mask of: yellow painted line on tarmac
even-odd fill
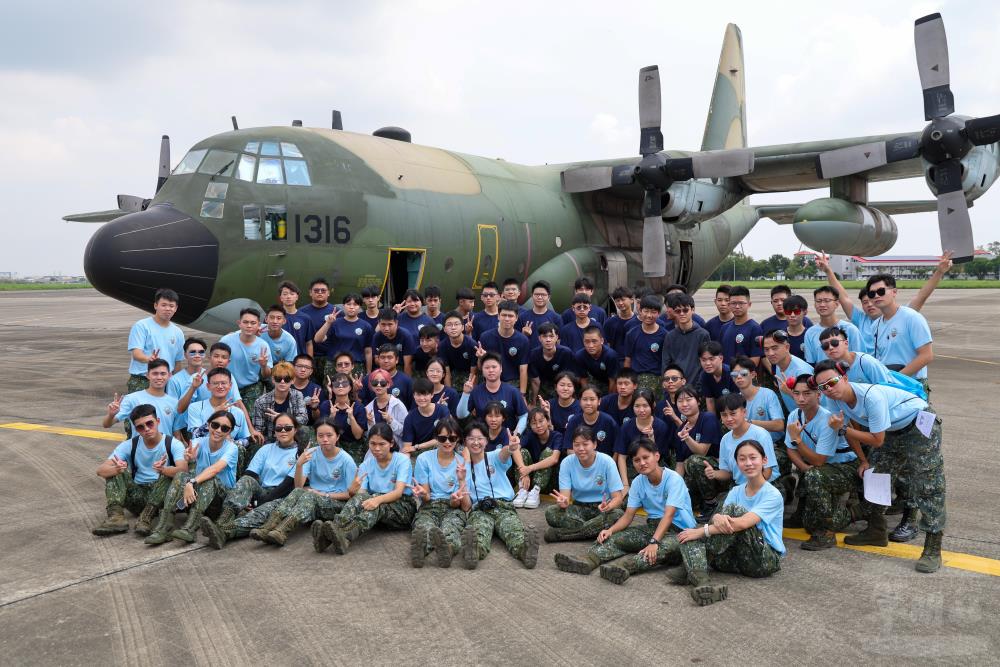
[[[993,559],[956,552],[942,550],[942,562],[943,566],[987,575],[1000,577],[1000,560]],[[922,546],[891,542],[885,547],[859,546],[848,545],[844,543],[845,533],[837,533],[837,547],[884,556],[913,560],[918,560],[922,552]],[[783,537],[801,541],[809,540],[809,535],[804,529],[784,529]]]
[[[113,441],[119,442],[124,439],[124,434],[82,429],[78,429],[20,422],[14,422],[12,423],[0,424],[1,428],[23,431],[42,432],[70,436]]]
[[[996,362],[977,359],[968,358],[959,356],[954,356],[939,354],[934,355],[939,358],[958,360],[989,365],[996,365],[1000,366],[1000,362]]]

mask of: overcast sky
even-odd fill
[[[528,164],[632,156],[638,151],[637,69],[658,63],[663,84],[663,126],[668,148],[698,149],[726,22],[739,24],[744,38],[750,145],[761,145],[922,129],[924,123],[913,49],[913,19],[940,10],[947,25],[957,112],[975,117],[1000,113],[1000,7],[984,3],[868,2],[809,3],[523,2],[170,2],[1,2],[6,30],[0,45],[0,148],[0,171],[8,242],[0,244],[0,272],[82,274],[82,248],[98,226],[60,221],[64,214],[114,208],[116,194],[153,195],[160,134],[171,135],[174,165],[200,139],[230,129],[229,115],[236,114],[242,127],[289,124],[295,118],[311,126],[328,126],[332,107],[342,110],[346,129],[366,133],[385,125],[403,125],[418,143]],[[925,214],[899,217],[901,232],[893,253],[938,253],[936,216]],[[750,255],[791,254],[799,247],[790,227],[761,221],[742,245]],[[990,192],[972,210],[976,244],[999,239],[1000,195]],[[922,179],[871,186],[873,199],[929,198]],[[821,191],[754,197],[754,203],[805,201],[827,195]]]

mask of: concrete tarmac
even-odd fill
[[[947,567],[932,576],[915,573],[912,561],[842,549],[809,554],[790,538],[781,573],[762,581],[718,573],[714,578],[729,585],[730,600],[704,608],[694,607],[685,588],[669,586],[661,572],[636,576],[620,588],[601,579],[558,572],[551,559],[555,552],[584,553],[586,543],[542,545],[537,570],[527,571],[507,554],[499,540],[477,570],[410,567],[407,534],[377,531],[362,538],[346,556],[314,553],[307,532],[301,530],[281,549],[244,539],[218,553],[204,545],[147,547],[131,534],[97,539],[89,531],[103,519],[103,483],[93,472],[117,441],[0,428],[0,660],[5,664],[315,664],[558,665],[663,663],[746,664],[996,664],[1000,650],[1000,577]],[[128,328],[144,313],[90,290],[0,293],[0,375],[3,379],[0,425],[17,422],[97,430],[107,402],[126,382]],[[924,310],[934,333],[936,359],[931,370],[933,404],[944,421],[948,521],[944,549],[1000,560],[1000,487],[996,482],[1000,348],[995,339],[1000,302],[999,290],[939,290]],[[759,320],[771,313],[766,292],[755,290],[752,314]],[[544,528],[543,510],[524,510],[524,521]],[[712,316],[710,292],[697,295],[698,311]]]

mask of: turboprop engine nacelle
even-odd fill
[[[974,147],[961,159],[962,171],[962,187],[967,200],[972,201],[984,194],[997,179],[1000,172],[998,149],[997,143]],[[930,189],[936,196],[937,190],[934,184],[934,165],[923,159],[925,181]]]
[[[824,198],[809,202],[798,209],[794,216],[793,232],[800,241],[813,250],[842,255],[876,256],[891,250],[897,238],[898,232],[896,224],[890,216],[877,209],[834,198]]]

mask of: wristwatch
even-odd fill
[[[659,541],[652,537],[651,537],[648,542],[649,545],[658,545],[659,543]]]
[[[847,433],[847,426],[843,426],[839,429],[838,429],[837,433],[839,437],[846,437]]]

